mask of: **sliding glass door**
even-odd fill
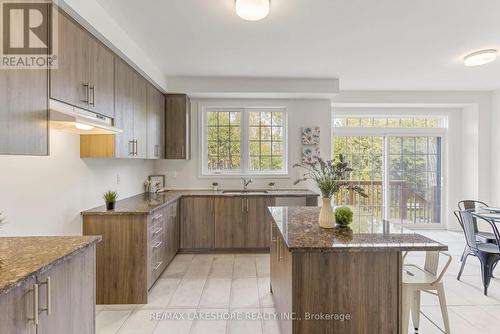
[[[366,199],[350,191],[343,191],[337,194],[336,201],[337,205],[350,205],[356,207],[356,212],[361,220],[370,222],[385,219],[395,223],[422,226],[436,226],[441,223],[443,188],[442,180],[443,158],[443,151],[446,122],[440,118],[354,118],[334,118],[333,141],[333,156],[338,157],[341,153],[354,171],[351,175],[349,182],[363,187],[368,195]]]
[[[335,138],[335,156],[342,154],[350,166],[355,166],[355,170],[351,175],[350,182],[362,186],[368,195],[368,198],[363,198],[351,191],[344,190],[337,194],[336,203],[340,205],[348,205],[355,206],[360,209],[356,213],[361,216],[362,220],[375,218],[381,220],[383,216],[383,137],[377,136],[340,136]]]
[[[394,222],[409,224],[425,224],[434,223],[439,224],[441,220],[441,195],[442,191],[441,176],[441,148],[442,138],[431,136],[391,136],[386,138],[387,144],[386,172],[387,200],[385,217]]]

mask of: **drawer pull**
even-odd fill
[[[159,228],[155,231],[153,233],[153,237],[160,233],[163,229],[161,226],[160,228]]]
[[[163,261],[159,262],[153,270],[156,271],[159,269],[163,262],[161,262]]]
[[[157,242],[153,247],[153,249],[155,249],[159,247],[160,247],[163,242],[161,241]]]

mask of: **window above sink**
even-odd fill
[[[287,143],[287,116],[285,108],[256,108],[248,107],[242,108],[210,107],[200,109],[200,148],[201,176],[212,176],[229,177],[250,175],[255,176],[288,176]]]

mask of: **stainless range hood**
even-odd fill
[[[118,134],[124,132],[120,129],[113,126],[113,119],[82,109],[51,99],[49,100],[50,118],[50,127],[56,130],[78,134]]]

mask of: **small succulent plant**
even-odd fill
[[[107,191],[103,196],[105,201],[108,203],[113,203],[117,201],[118,196],[117,192],[113,191]]]

